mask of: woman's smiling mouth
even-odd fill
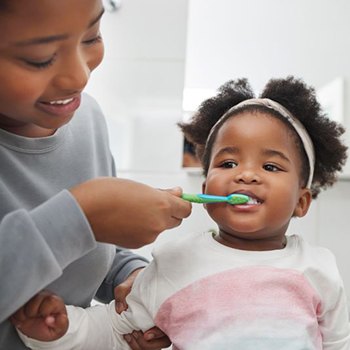
[[[53,105],[57,104],[61,105],[65,105],[73,101],[74,98],[70,98],[68,99],[53,101],[49,102],[49,104]]]
[[[38,108],[43,111],[52,115],[59,117],[64,116],[68,114],[70,114],[76,111],[80,105],[81,100],[81,96],[79,94],[78,96],[64,99],[54,100],[46,102],[41,101],[37,103]]]

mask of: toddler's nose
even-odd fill
[[[244,169],[235,175],[235,181],[239,183],[258,183],[260,182],[260,178],[256,171],[255,171],[252,169]]]

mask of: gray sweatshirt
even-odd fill
[[[52,136],[41,138],[28,138],[9,133],[0,129],[0,292],[0,350],[25,349],[7,318],[40,290],[47,289],[61,296],[67,304],[87,307],[95,295],[102,301],[107,302],[113,298],[113,288],[122,281],[135,269],[146,265],[146,260],[127,251],[111,245],[96,242],[86,218],[74,198],[67,189],[91,178],[115,175],[114,163],[109,149],[106,125],[100,109],[93,99],[87,95],[83,95],[81,105],[70,122],[61,128]]]

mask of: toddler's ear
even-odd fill
[[[310,190],[305,188],[300,190],[300,196],[298,202],[294,211],[293,216],[297,217],[301,217],[305,216],[308,211],[309,208],[312,200],[312,195]]]

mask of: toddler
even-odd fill
[[[64,304],[54,297],[39,296],[32,303],[33,317],[38,317],[36,325],[24,316],[19,324],[23,341],[32,349],[125,349],[126,345],[121,335],[135,329],[145,330],[156,325],[168,335],[176,349],[302,350],[348,350],[350,341],[350,329],[345,290],[332,253],[324,248],[311,246],[299,235],[285,235],[292,217],[300,218],[306,215],[312,200],[317,198],[320,191],[333,184],[346,159],[346,148],[340,138],[344,131],[341,126],[324,115],[315,97],[314,89],[294,77],[269,80],[259,99],[255,97],[246,79],[229,82],[222,86],[216,96],[203,102],[191,121],[180,125],[187,139],[194,143],[204,170],[205,180],[202,187],[203,193],[225,196],[236,193],[251,197],[246,204],[232,205],[225,203],[206,204],[205,209],[218,226],[218,233],[203,232],[190,234],[155,248],[153,254],[154,260],[138,275],[128,298],[128,310],[119,315],[115,311],[113,303],[86,310],[68,306],[69,328]],[[49,329],[58,332],[42,341],[32,340]],[[55,318],[64,317],[63,325],[55,326]],[[45,320],[51,317],[50,328]]]

